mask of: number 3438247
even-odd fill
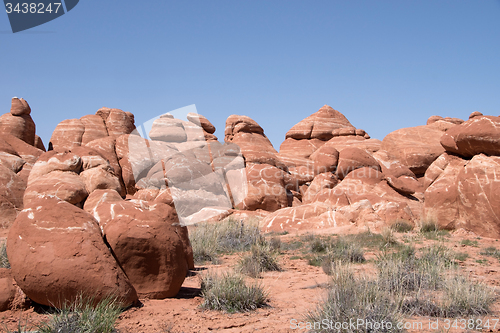
[[[6,10],[7,14],[15,13],[24,14],[30,13],[33,14],[58,13],[62,4],[63,3],[49,3],[47,6],[43,3],[18,3],[14,5],[11,3],[6,3]]]

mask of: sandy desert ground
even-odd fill
[[[200,265],[186,279],[180,292],[175,298],[162,300],[141,299],[142,306],[130,308],[121,314],[116,324],[118,332],[148,333],[153,332],[303,332],[307,330],[298,328],[298,324],[305,321],[305,315],[324,299],[327,291],[329,278],[320,267],[312,266],[307,263],[311,253],[305,241],[307,234],[295,234],[280,235],[282,248],[279,260],[283,270],[279,272],[265,272],[260,279],[247,278],[249,282],[259,282],[269,294],[269,305],[255,311],[231,314],[217,311],[200,309],[203,300],[200,294],[200,275],[212,270],[225,271],[233,269],[243,253],[224,255],[219,265],[208,264]],[[400,244],[413,244],[417,249],[437,244],[441,244],[451,249],[455,253],[467,253],[465,261],[456,261],[464,273],[469,275],[472,280],[482,282],[496,289],[500,283],[500,260],[480,253],[487,247],[500,247],[498,240],[485,238],[463,231],[447,233],[437,237],[426,237],[413,231],[409,233],[394,233]],[[27,310],[9,311],[0,314],[0,321],[11,330],[17,329],[19,323],[29,328],[47,319],[46,309],[32,307]],[[368,246],[365,250],[366,262],[352,265],[356,274],[372,276],[376,273],[374,262],[381,248]],[[440,332],[467,332],[467,329],[445,329],[442,317],[437,331],[429,328],[429,322],[435,323],[437,318],[423,317],[414,317],[405,319],[415,325],[422,323],[422,329],[408,329],[409,332],[435,331]],[[492,306],[493,312],[486,317],[493,319],[500,318],[500,301]],[[474,330],[489,332],[500,331],[500,324],[493,329]],[[332,234],[327,230],[322,230],[323,235]]]

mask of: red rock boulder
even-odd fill
[[[96,303],[108,295],[117,296],[125,307],[137,301],[137,294],[129,280],[118,264],[102,239],[98,223],[90,214],[64,201],[49,197],[42,197],[35,200],[32,207],[24,210],[20,213],[10,230],[7,243],[7,252],[11,266],[12,275],[20,287],[31,300],[43,305],[60,307],[67,302],[72,302],[82,293],[93,296]]]
[[[465,122],[448,130],[441,138],[441,144],[448,152],[460,155],[466,157],[470,157],[482,153],[489,155],[500,155],[500,117],[488,116],[475,116]]]
[[[36,132],[35,124],[30,115],[31,110],[27,102],[21,98],[14,97],[12,100],[11,112],[0,116],[0,132],[3,134],[10,134],[32,146],[35,146],[35,130]]]
[[[99,190],[92,193],[85,205],[85,210],[93,215],[99,222],[108,243],[131,282],[141,297],[161,299],[175,296],[180,289],[189,268],[194,266],[186,227],[180,227],[175,209],[165,204],[160,203],[154,204],[139,200],[124,201],[116,192],[107,190]]]
[[[418,127],[403,128],[390,133],[382,141],[381,149],[387,151],[391,158],[397,160],[402,164],[406,166],[417,176],[423,175],[432,162],[444,152],[444,148],[441,146],[440,139],[443,134],[442,130],[436,129],[431,126],[416,126]]]

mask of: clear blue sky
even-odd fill
[[[192,104],[217,127],[217,135],[222,141],[225,119],[232,114],[244,114],[256,120],[277,149],[290,127],[326,104],[344,113],[355,127],[364,129],[373,137],[381,139],[390,132],[399,128],[424,124],[430,115],[438,115],[465,118],[474,110],[493,115],[500,115],[500,0],[460,1],[181,1],[82,0],[72,11],[53,21],[25,32],[12,34],[6,13],[0,15],[0,113],[9,112],[11,96],[24,97],[31,105],[38,132],[46,145],[55,126],[62,120],[95,113],[102,106],[119,108],[135,113],[137,125],[165,112]]]

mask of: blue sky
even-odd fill
[[[120,108],[134,113],[138,125],[160,114],[192,104],[218,128],[216,134],[222,141],[225,119],[232,114],[247,115],[259,122],[277,150],[289,128],[327,103],[340,111],[358,128],[364,129],[373,137],[381,139],[390,132],[400,128],[424,124],[429,116],[438,115],[465,118],[474,110],[493,115],[500,115],[500,0],[464,1],[182,1],[82,0],[72,11],[53,21],[25,32],[11,34],[6,12],[0,15],[0,113],[9,112],[11,96],[23,97],[30,103],[39,134],[47,145],[54,127],[62,120],[95,113],[102,106]]]

